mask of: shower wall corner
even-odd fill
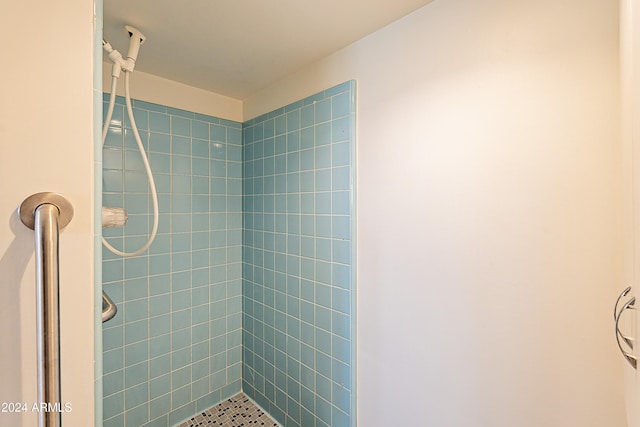
[[[355,426],[355,81],[350,81],[252,120],[240,123],[134,99],[134,116],[145,145],[158,188],[160,219],[159,234],[146,255],[123,259],[104,251],[100,284],[119,307],[118,316],[103,325],[97,322],[96,339],[102,347],[102,368],[96,367],[96,384],[102,395],[99,421],[105,426],[174,426],[242,390],[285,426],[303,426],[311,420],[318,425]],[[124,109],[124,100],[118,96],[104,148],[96,158],[96,175],[101,186],[96,193],[96,213],[102,205],[125,207],[131,220],[125,229],[105,229],[103,234],[118,247],[137,247],[151,229],[149,192]],[[101,254],[99,237],[103,230],[96,228],[96,254]],[[98,104],[106,103],[107,97],[99,93]]]
[[[349,81],[246,122],[243,128],[243,391],[282,424],[286,426],[355,426],[355,106],[355,81]]]

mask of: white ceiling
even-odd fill
[[[186,1],[168,0],[104,0],[104,38],[125,56],[128,46],[128,38],[123,25],[132,25],[148,38],[140,51],[136,66],[138,70],[238,99],[242,99],[305,65],[313,62],[369,34],[430,2],[431,0],[192,0]]]

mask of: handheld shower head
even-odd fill
[[[140,31],[133,27],[126,25],[125,29],[128,34],[130,38],[130,42],[128,51],[127,56],[127,60],[131,60],[135,64],[139,51],[140,45],[146,41],[146,38]],[[131,68],[133,69],[133,65]]]

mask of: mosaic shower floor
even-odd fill
[[[195,427],[199,426],[224,427],[237,427],[258,426],[279,427],[279,424],[267,415],[242,393],[240,393],[232,397],[186,421],[175,427]]]

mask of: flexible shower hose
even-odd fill
[[[159,216],[158,211],[158,201],[156,187],[150,165],[135,122],[130,96],[129,83],[130,72],[125,70],[125,99],[128,115],[136,142],[147,173],[148,181],[151,193],[153,208],[153,227],[147,242],[140,248],[133,252],[127,252],[121,251],[115,248],[102,236],[102,242],[106,248],[116,255],[124,257],[133,257],[141,254],[149,248],[153,241],[157,233]],[[104,146],[115,103],[115,96],[117,84],[117,77],[112,77],[112,83],[109,104],[102,132],[102,143]]]

